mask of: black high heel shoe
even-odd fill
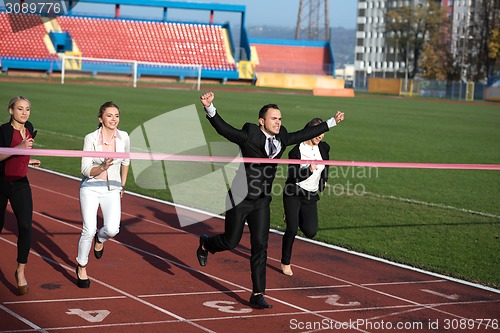
[[[78,287],[81,288],[89,288],[90,284],[90,279],[88,278],[83,280],[79,278],[78,268],[85,268],[86,266],[87,265],[83,266],[82,267],[79,263],[76,268],[77,284]]]
[[[102,244],[98,239],[98,233],[96,233],[95,236],[94,252],[94,256],[98,259],[100,259],[102,257],[104,250],[104,245],[101,250],[97,251],[96,249],[95,251],[95,246],[97,243]]]

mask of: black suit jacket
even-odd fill
[[[272,188],[272,183],[275,177],[277,165],[264,163],[243,163],[240,167],[237,172],[230,191],[234,199],[255,199],[265,197],[270,197]],[[207,117],[211,124],[220,135],[239,146],[243,157],[258,158],[268,158],[265,148],[266,142],[266,137],[258,125],[250,123],[245,123],[242,129],[237,129],[226,123],[217,112],[213,118]],[[280,158],[289,145],[297,144],[315,137],[329,130],[328,123],[324,122],[319,125],[305,128],[295,132],[289,133],[284,126],[281,126],[279,134],[275,136],[281,143],[281,149],[274,158]]]
[[[291,194],[295,193],[294,189],[296,186],[296,184],[310,177],[312,173],[310,168],[301,168],[299,164],[290,164],[288,167],[288,174],[286,182],[285,194]],[[330,146],[325,142],[321,141],[318,146],[321,156],[323,160],[329,160]],[[319,182],[319,191],[322,192],[328,179],[328,170],[330,166],[326,165],[321,174]],[[299,147],[300,145],[298,144],[289,152],[288,157],[291,159],[301,159],[301,155]]]
[[[0,126],[0,147],[10,147],[14,130],[10,122],[6,123],[5,123]],[[34,138],[34,129],[32,124],[28,120],[25,124],[26,129],[28,130],[32,138],[33,136]],[[5,171],[5,160],[1,161],[0,162],[0,177],[3,178]]]

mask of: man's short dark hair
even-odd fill
[[[275,109],[279,110],[279,109],[278,105],[274,104],[267,104],[262,107],[259,112],[259,118],[265,118],[266,115],[268,110],[271,109]]]

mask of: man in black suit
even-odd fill
[[[257,308],[271,308],[272,306],[266,302],[263,295],[266,287],[266,269],[268,238],[270,223],[270,203],[272,199],[272,184],[275,177],[277,165],[266,163],[243,163],[237,172],[227,196],[227,209],[225,217],[225,230],[223,234],[219,234],[209,238],[207,235],[201,235],[199,246],[196,252],[200,265],[205,267],[209,252],[214,253],[234,249],[240,242],[246,221],[250,230],[251,246],[251,257],[250,261],[253,290],[250,300],[251,305]],[[259,113],[259,126],[247,122],[241,130],[233,127],[224,121],[217,112],[212,102],[214,98],[213,92],[207,92],[200,97],[201,102],[205,109],[209,121],[219,134],[239,146],[243,157],[252,158],[280,158],[288,145],[296,144],[315,137],[327,131],[344,119],[344,114],[339,112],[327,121],[312,127],[308,127],[296,132],[288,133],[285,127],[281,126],[282,117],[278,106],[274,104],[268,104],[262,107]]]

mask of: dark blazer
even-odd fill
[[[289,164],[288,169],[288,174],[286,182],[284,194],[290,193],[294,193],[293,188],[295,184],[304,180],[308,178],[312,173],[310,168],[300,168],[300,164]],[[318,146],[321,156],[323,160],[329,160],[330,146],[325,142],[321,141]],[[319,183],[319,191],[322,192],[328,179],[328,171],[329,167],[327,164],[322,172]],[[291,159],[301,159],[301,154],[299,148],[299,143],[289,152],[288,157]]]
[[[10,147],[14,130],[10,122],[6,123],[5,123],[0,126],[0,147]],[[34,130],[33,126],[31,122],[27,121],[25,124],[26,129],[28,130],[32,138],[33,136],[34,138]],[[0,162],[0,177],[3,177],[5,168],[5,160],[1,161]]]
[[[243,163],[238,170],[235,177],[230,191],[234,198],[243,199],[255,199],[265,197],[270,197],[272,190],[272,183],[275,177],[277,165],[264,163]],[[258,158],[268,158],[265,148],[266,142],[266,137],[258,125],[250,123],[245,123],[241,129],[237,129],[226,123],[217,112],[213,118],[207,117],[211,124],[220,135],[239,146],[243,157]],[[315,137],[329,130],[328,123],[324,122],[316,126],[308,127],[296,132],[289,133],[284,126],[281,126],[279,134],[275,136],[281,143],[281,149],[274,158],[280,158],[289,145],[297,144]]]

